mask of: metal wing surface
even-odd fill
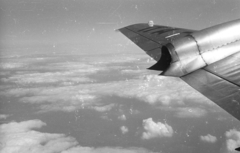
[[[229,113],[239,120],[240,120],[240,53],[236,53],[236,54],[230,56],[224,59],[210,65],[204,68],[182,77],[181,78],[191,86],[198,91],[214,102]]]
[[[207,66],[182,77],[180,78],[183,80],[195,89],[211,100],[239,120],[240,120],[240,57],[240,53],[237,53],[224,59]],[[161,52],[161,47],[169,43],[173,40],[183,37],[196,31],[192,30],[158,25],[155,25],[152,27],[147,24],[137,24],[131,25],[118,30],[122,33],[142,49],[150,56],[157,61],[162,57]]]
[[[190,33],[194,32],[194,30],[184,29],[171,27],[165,26],[155,25],[151,27],[147,24],[141,23],[143,24],[137,24],[131,25],[120,29],[118,30],[122,33],[137,45],[142,49],[150,56],[157,61],[160,59],[161,55],[161,47],[166,44],[170,42],[174,39],[182,37]]]

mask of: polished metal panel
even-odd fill
[[[209,65],[225,58],[240,51],[240,41],[235,41],[237,42],[231,43],[229,44],[221,47],[214,50],[213,50],[206,52],[205,52],[201,55],[206,63]]]
[[[176,61],[178,62],[171,63],[170,67],[162,73],[161,74],[161,75],[168,76],[180,77],[190,73],[201,68],[205,67],[206,65],[206,64],[203,60],[201,56],[198,56],[194,58],[189,58],[184,60]]]
[[[195,32],[191,34],[195,39],[197,42],[201,53],[203,53],[209,51],[214,50],[221,47],[240,40],[240,19],[221,24]]]
[[[237,20],[230,22],[211,27],[203,30],[191,33],[191,34],[181,38],[173,40],[170,44],[173,46],[173,49],[169,49],[172,55],[172,59],[179,59],[179,61],[173,60],[172,63],[168,69],[164,71],[161,75],[172,76],[180,77],[187,74],[204,67],[227,57],[240,51],[240,20]]]
[[[174,47],[175,51],[176,51],[179,58],[179,60],[183,60],[189,58],[196,58],[194,57],[199,56],[199,52],[198,47],[195,40],[191,37],[188,36],[184,37],[180,39],[178,39],[172,42],[172,44]]]
[[[166,48],[167,47],[172,45],[173,47],[168,49],[171,54],[173,59],[171,64],[169,68],[162,73],[160,75],[171,76],[179,77],[187,74],[204,67],[207,65],[206,63],[200,54],[199,51],[197,43],[192,36],[186,36],[179,39],[174,40],[169,44],[166,45]]]

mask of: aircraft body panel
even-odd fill
[[[120,31],[142,49],[150,56],[158,62],[148,69],[161,71],[160,75],[168,76],[179,77],[195,89],[239,120],[240,120],[240,20],[238,19],[201,30],[198,31],[194,30],[170,27],[151,24],[152,25],[144,24],[135,24],[119,29]]]

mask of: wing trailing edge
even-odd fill
[[[181,77],[181,79],[185,81],[187,83],[192,87],[208,98],[226,111],[239,120],[240,120],[240,53],[237,53],[217,62],[206,67],[202,69],[196,71],[185,76]]]

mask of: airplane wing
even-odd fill
[[[193,72],[185,76],[181,77],[182,79],[183,80],[195,89],[214,102],[233,116],[239,120],[240,120],[240,53],[236,53],[236,54],[230,56],[224,59],[207,66],[203,68]]]
[[[218,105],[239,120],[240,120],[240,53],[236,53],[228,57],[193,72],[180,78],[183,80],[195,89]],[[135,24],[123,28],[118,30],[126,36],[142,49],[150,56],[158,62],[161,57],[161,47],[175,39],[186,36],[196,31],[193,30],[185,29],[169,27],[157,25],[151,27],[147,24]]]
[[[158,25],[155,25],[151,27],[147,24],[145,23],[141,23],[143,24],[137,24],[131,25],[120,29],[118,30],[122,33],[137,45],[142,49],[150,56],[157,61],[160,59],[161,55],[161,47],[174,39],[182,37],[190,33],[194,32],[194,30],[184,29]]]

